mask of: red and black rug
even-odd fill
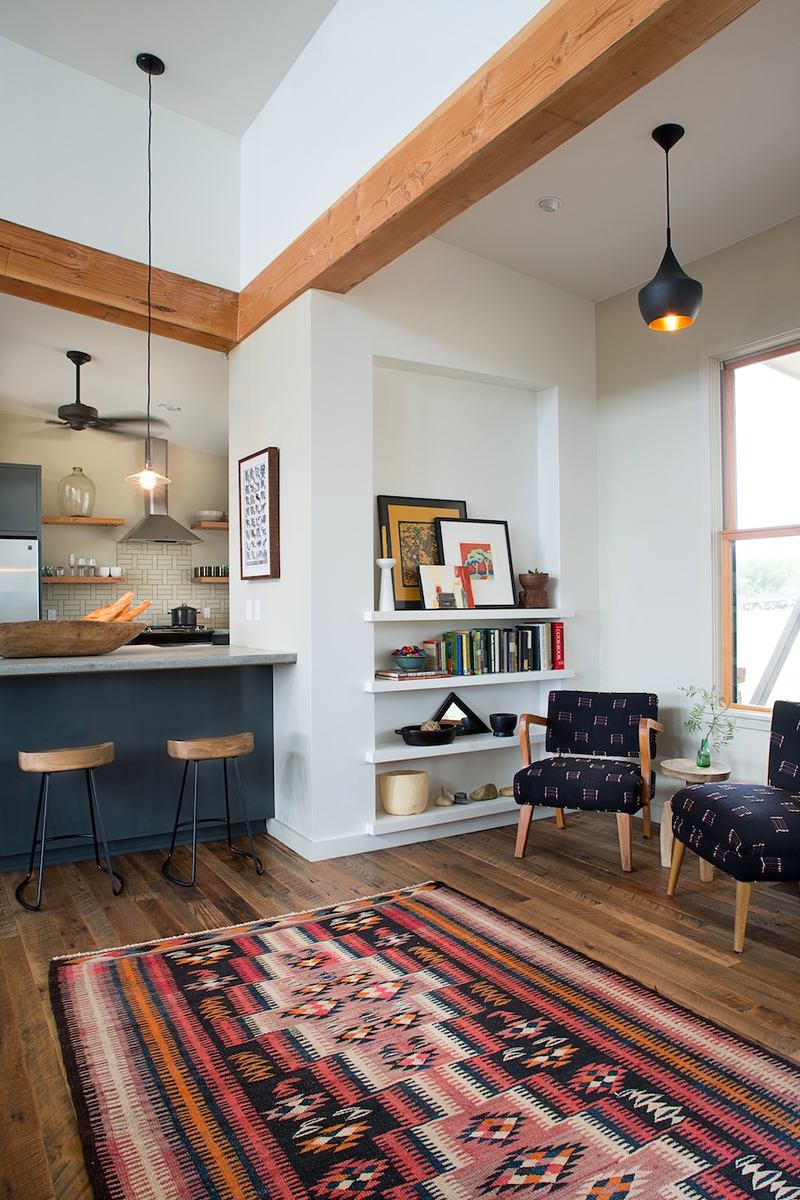
[[[232,929],[55,961],[51,969],[52,998],[92,1181],[97,1197],[138,1200],[372,1197],[399,1200],[557,1197],[561,1200],[798,1200],[800,1196],[800,1072],[628,980],[439,884],[424,886]]]

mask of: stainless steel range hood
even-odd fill
[[[198,543],[203,540],[168,515],[168,485],[164,484],[155,487],[152,491],[144,493],[145,507],[145,517],[119,540],[123,542],[133,541],[184,544]],[[151,466],[160,475],[167,477],[167,440],[151,436],[150,443]]]

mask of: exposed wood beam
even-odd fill
[[[146,329],[146,265],[0,219],[0,291],[137,329]],[[236,343],[238,293],[156,268],[153,269],[153,333],[216,350],[229,351]]]
[[[686,56],[751,7],[758,0],[552,0],[528,25],[244,288],[239,297],[238,337],[241,341],[309,287],[345,293],[488,194],[543,157]]]

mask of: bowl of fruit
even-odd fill
[[[391,657],[398,670],[409,671],[421,671],[427,666],[427,657],[423,648],[417,645],[407,645],[391,651]]]

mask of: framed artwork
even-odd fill
[[[460,722],[460,726],[456,732],[456,736],[467,734],[490,732],[489,728],[481,718],[471,710],[455,692],[450,692],[431,717],[432,720],[441,722],[445,721]]]
[[[418,567],[423,608],[432,610],[441,609],[474,609],[474,603],[470,573],[464,566],[446,566],[422,564]]]
[[[279,475],[279,449],[270,447],[239,460],[240,556],[241,579],[267,578],[280,579]]]
[[[472,519],[454,519],[437,517],[435,521],[439,559],[442,564],[465,567],[470,575],[475,609],[515,607],[514,581],[507,521]]]
[[[390,496],[377,496],[380,542],[388,547],[388,556],[397,560],[392,572],[396,609],[418,609],[422,607],[418,569],[420,565],[435,565],[442,562],[438,555],[435,522],[437,517],[466,518],[467,506],[464,500],[445,500]]]

